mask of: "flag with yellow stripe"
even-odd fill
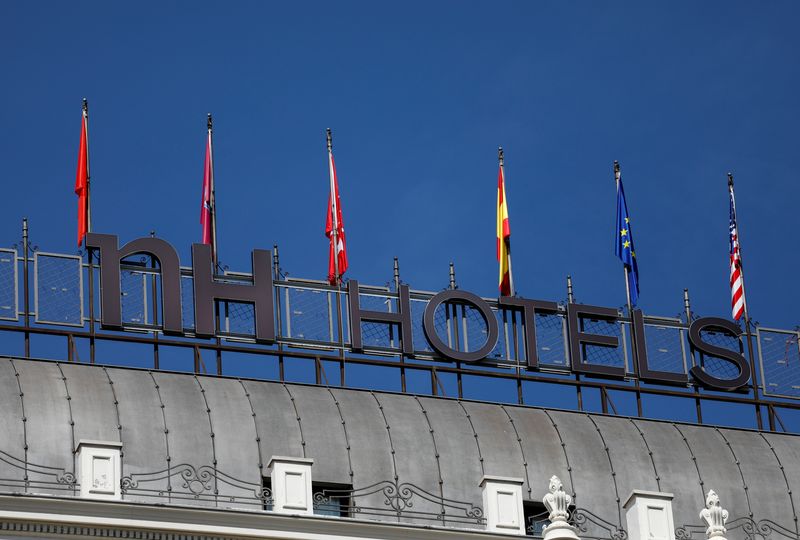
[[[500,163],[499,167],[497,195],[497,259],[499,263],[499,289],[502,296],[509,296],[513,295],[513,289],[511,273],[510,240],[510,230],[508,212],[508,207],[505,190],[503,159],[502,149],[499,149],[499,155]]]

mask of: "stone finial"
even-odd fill
[[[719,496],[713,490],[709,490],[706,499],[706,506],[699,514],[701,518],[705,521],[708,526],[706,533],[708,539],[716,538],[723,540],[727,531],[725,524],[727,522],[729,515],[728,511],[721,506]]]
[[[562,481],[555,475],[550,478],[549,485],[549,492],[543,498],[543,502],[545,506],[550,513],[549,518],[550,522],[561,521],[566,521],[569,514],[569,507],[572,502],[572,497],[564,491]]]
[[[555,475],[550,478],[548,490],[550,491],[544,496],[542,500],[549,513],[548,519],[552,522],[544,528],[544,540],[578,540],[576,529],[568,523],[569,511],[569,507],[572,503],[572,497],[564,491],[563,484],[559,478]]]

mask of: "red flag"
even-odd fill
[[[329,151],[329,170],[331,182],[331,193],[329,197],[326,224],[325,234],[329,239],[330,244],[329,251],[328,279],[331,285],[337,285],[341,277],[347,269],[348,264],[344,229],[339,191],[333,155]]]
[[[213,235],[213,168],[212,145],[212,135],[211,130],[209,127],[204,168],[204,173],[201,204],[200,222],[202,227],[202,243],[212,245],[212,251],[215,250]]]
[[[81,124],[81,133],[78,158],[75,187],[74,191],[78,198],[77,234],[78,246],[81,246],[89,229],[89,218],[88,214],[89,204],[89,181],[88,158],[88,142],[87,137],[88,109],[84,101]]]

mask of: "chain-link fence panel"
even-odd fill
[[[251,337],[255,337],[255,304],[236,302],[230,302],[226,301],[219,303],[220,315],[220,325],[222,331],[230,334]]]
[[[488,336],[488,327],[480,311],[468,304],[457,305],[455,310],[457,315],[456,322],[459,327],[459,349],[468,352],[479,350],[486,345]],[[498,339],[493,351],[489,355],[490,359],[496,351],[500,358],[505,359],[506,355],[505,343],[502,337],[502,317],[498,318],[498,314],[494,312],[495,320],[498,325]]]
[[[615,348],[588,344],[584,346],[582,361],[583,363],[603,366],[627,368],[626,349],[625,336],[623,332],[623,325],[618,321],[610,321],[587,318],[583,318],[583,331],[584,333],[615,337],[619,340],[619,346]]]
[[[399,326],[385,323],[367,322],[363,322],[361,326],[363,347],[396,348],[400,348]],[[389,312],[394,313],[398,313],[398,303],[396,299],[390,297],[377,294],[362,294],[359,294],[359,301],[360,309],[364,311]]]
[[[8,249],[0,249],[0,319],[14,321],[18,320],[18,274],[17,270],[18,266],[16,261],[17,255],[16,250]]]
[[[679,327],[653,324],[645,324],[644,328],[648,367],[652,370],[673,373],[687,373],[687,364],[685,356],[685,330]]]
[[[338,319],[336,315],[337,305],[336,298],[337,292],[292,286],[279,286],[277,290],[281,297],[283,315],[281,337],[288,339],[293,338],[334,344],[338,342]],[[341,294],[339,305],[344,308],[345,297]],[[342,329],[346,328],[346,321],[342,314]]]
[[[191,276],[181,276],[180,285],[181,283],[181,305],[183,328],[193,332],[195,326],[193,279]]]
[[[412,324],[412,329],[414,350],[418,352],[429,353],[433,352],[425,336],[423,326],[423,318],[425,309],[428,303],[426,300],[411,299],[410,303]],[[436,314],[441,319],[438,324],[443,328],[445,326],[444,321],[444,309],[439,309]],[[449,343],[449,341],[444,342]]]
[[[721,379],[734,379],[738,374],[738,367],[733,363],[727,360],[711,356],[704,355],[696,350],[696,358],[705,371],[712,376]],[[746,352],[743,349],[741,340],[746,339],[746,336],[742,335],[741,339],[725,332],[717,331],[705,330],[701,332],[701,338],[705,343],[740,353],[747,358]]]
[[[757,334],[764,395],[795,398],[800,397],[800,332],[758,328]]]
[[[535,316],[536,334],[539,360],[540,365],[551,366],[566,367],[570,364],[567,353],[567,322],[565,316],[558,314],[541,314],[537,313]]]
[[[148,324],[148,295],[151,294],[148,290],[148,283],[147,274],[136,270],[121,270],[120,275],[121,311],[123,323],[140,325],[144,325]]]
[[[83,326],[83,299],[82,258],[77,256],[43,253],[36,252],[34,259],[34,299],[35,319],[37,323],[73,326]]]
[[[493,310],[494,317],[496,321],[498,329],[498,339],[493,349],[487,356],[488,360],[492,360],[500,362],[515,362],[515,350],[521,351],[521,349],[515,349],[515,336],[518,336],[520,332],[523,332],[523,326],[519,322],[520,315],[510,310]],[[474,321],[470,321],[471,325],[477,327],[483,337],[483,342],[477,346],[480,347],[486,340],[486,328],[480,313],[473,309],[474,314],[470,314],[476,319]]]

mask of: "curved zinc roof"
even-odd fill
[[[797,436],[431,397],[98,366],[0,358],[0,491],[65,495],[75,491],[67,473],[77,470],[74,450],[81,439],[122,442],[122,476],[128,478],[125,500],[227,507],[262,507],[257,495],[271,456],[312,457],[314,482],[352,485],[358,507],[390,509],[382,485],[411,484],[424,495],[413,500],[413,513],[387,517],[371,516],[365,509],[363,517],[416,522],[426,514],[457,517],[461,504],[482,505],[479,483],[483,474],[523,478],[525,499],[540,501],[553,474],[560,477],[578,506],[624,529],[623,503],[634,489],[674,493],[675,525],[696,524],[708,490],[715,489],[733,518],[769,519],[796,533],[796,491],[800,486],[800,440]]]

